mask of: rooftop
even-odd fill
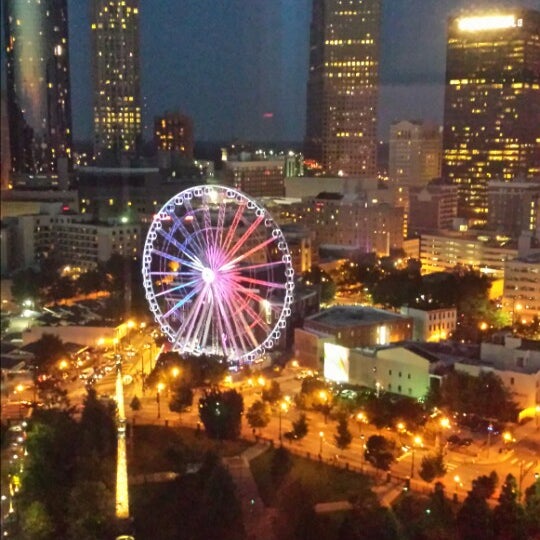
[[[320,312],[308,318],[307,320],[323,323],[331,327],[342,327],[366,325],[370,325],[377,322],[393,321],[407,319],[404,316],[375,308],[359,306],[336,306]]]

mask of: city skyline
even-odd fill
[[[304,140],[305,108],[309,45],[309,23],[311,16],[311,0],[282,0],[270,3],[234,1],[224,6],[205,0],[180,5],[158,2],[150,9],[141,6],[141,56],[143,111],[146,139],[150,137],[153,117],[167,110],[178,110],[193,117],[196,140],[225,140],[236,137],[254,140]],[[466,12],[492,6],[492,2],[478,2],[471,6],[463,0],[432,1],[429,11],[420,0],[395,3],[388,0],[382,6],[381,62],[378,137],[388,140],[390,122],[395,120],[420,118],[442,123],[443,109],[447,18],[469,6]],[[70,36],[74,37],[71,54],[75,140],[91,139],[92,123],[89,10],[82,3],[70,0]],[[505,0],[496,3],[501,6],[535,7],[535,0]]]

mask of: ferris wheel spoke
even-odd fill
[[[197,317],[197,323],[195,327],[193,332],[189,332],[194,334],[192,339],[190,334],[188,338],[201,346],[202,349],[206,348],[206,342],[201,334],[201,330],[208,319],[208,314],[212,309],[212,296],[210,290],[201,292],[201,296],[206,296],[207,300],[201,304],[201,308]]]
[[[232,342],[230,346],[232,348],[233,352],[237,354],[242,351],[242,347],[239,346],[236,340],[242,340],[242,337],[238,333],[233,331],[231,324],[231,319],[230,315],[226,311],[226,304],[223,300],[222,291],[219,291],[219,297],[217,301],[218,308],[221,315],[221,320],[227,331],[227,335],[228,339]]]
[[[190,320],[189,321],[189,325],[185,328],[184,337],[184,341],[188,347],[192,340],[192,335],[195,328],[197,327],[201,320],[200,313],[204,305],[208,290],[208,285],[205,286],[200,293],[192,308],[187,315],[186,319]]]
[[[240,266],[239,269],[241,271],[249,270],[262,269],[268,269],[277,266],[286,264],[284,262],[280,260],[281,261],[274,261],[266,263],[255,264],[244,266]]]
[[[195,288],[191,291],[184,297],[180,300],[168,311],[163,315],[164,318],[168,318],[169,316],[180,308],[194,296],[198,293],[197,288]]]
[[[195,262],[188,261],[177,256],[172,255],[157,249],[153,248],[151,252],[164,258],[188,267],[198,271],[202,271],[203,267],[202,263],[198,260]]]
[[[200,275],[200,271],[183,272],[173,271],[152,271],[148,273],[149,275],[158,276],[191,276]]]
[[[176,346],[181,337],[185,337],[186,330],[193,320],[197,313],[200,305],[202,304],[203,299],[202,295],[198,295],[193,304],[187,313],[186,313],[174,338],[173,347]],[[184,343],[187,343],[185,339],[184,338]],[[200,292],[201,287],[199,287]]]
[[[186,245],[183,245],[176,240],[170,233],[163,230],[164,229],[159,229],[158,231],[162,236],[176,247],[179,251],[185,255],[194,262],[198,262],[198,257],[193,253],[189,249]]]
[[[201,244],[197,235],[192,232],[188,231],[188,230],[182,221],[180,217],[173,213],[172,215],[174,223],[179,231],[180,230],[185,239],[190,239],[193,243],[198,249],[200,251],[204,251],[204,246]],[[191,214],[193,222],[197,218],[192,214]],[[192,255],[197,258],[199,258],[194,254]]]
[[[271,237],[260,243],[241,255],[237,257],[231,261],[227,262],[220,270],[231,270],[234,266],[237,263],[252,255],[254,253],[265,247],[274,241],[274,238]]]
[[[217,222],[215,230],[214,243],[216,245],[221,245],[223,237],[224,223],[226,212],[227,207],[225,202],[222,202],[219,207],[218,214]]]
[[[286,285],[285,284],[267,281],[261,280],[240,275],[235,275],[232,279],[237,282],[243,282],[257,285],[261,285],[269,288],[280,289],[285,289]]]
[[[239,300],[243,304],[238,311],[241,318],[245,321],[243,314],[243,310],[250,314],[251,318],[253,321],[253,325],[257,325],[261,327],[267,333],[270,329],[269,325],[266,323],[258,313],[254,311],[247,301]],[[251,326],[246,323],[247,327]],[[239,297],[238,293],[234,293]]]
[[[156,294],[155,295],[156,298],[162,296],[166,294],[169,294],[175,291],[188,287],[195,285],[198,281],[199,280],[192,280],[192,281],[185,283],[181,284],[170,289],[165,290],[160,292]]]
[[[258,217],[254,220],[243,234],[240,239],[236,241],[232,249],[227,252],[227,257],[232,258],[244,245],[247,239],[250,238],[253,233],[259,225],[260,225],[264,218],[263,216],[256,216]]]
[[[229,228],[224,242],[222,246],[223,251],[227,252],[229,248],[237,228],[239,223],[241,219],[245,208],[245,204],[240,204],[237,209],[230,227]]]
[[[257,347],[258,345],[258,341],[253,333],[251,325],[247,322],[243,313],[242,309],[237,309],[233,316],[233,320],[238,329],[239,333],[243,333],[247,335],[251,341],[252,346]],[[245,304],[244,309],[249,312],[253,310],[246,305]],[[256,320],[253,321],[256,323]]]

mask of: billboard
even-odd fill
[[[324,343],[324,377],[335,382],[349,382],[349,349],[341,346],[329,343]]]

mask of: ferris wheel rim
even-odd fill
[[[193,318],[202,310],[208,326],[214,316],[201,299],[211,286],[212,294],[208,303],[220,303],[216,326],[221,325],[223,354],[229,362],[252,362],[275,344],[286,325],[286,319],[291,313],[294,285],[291,256],[282,231],[267,210],[254,199],[230,186],[216,185],[192,186],[176,194],[167,201],[154,216],[146,237],[143,253],[143,283],[150,309],[156,321],[173,346],[197,354],[195,349],[179,344],[182,327],[177,331],[167,319],[188,301],[198,306],[192,313]],[[244,306],[252,320],[256,318],[252,308],[247,305],[254,301],[270,303],[268,299],[246,291],[246,285],[263,285],[270,289],[283,289],[283,299],[273,307],[278,315],[273,323],[268,324],[263,339],[255,339],[251,330],[242,334],[234,315],[246,324],[245,316],[240,309],[234,311],[218,298],[219,284],[214,285],[217,276],[211,268],[200,263],[200,250],[208,247],[206,243],[217,238],[218,234],[212,227],[208,208],[202,210],[203,218],[209,220],[201,230],[198,221],[198,214],[204,206],[194,208],[191,201],[214,196],[223,198],[211,203],[218,209],[218,220],[223,219],[227,202],[237,206],[232,224],[226,235],[225,244],[228,250],[227,255],[233,258],[219,269],[230,276],[227,284],[236,287],[244,294]],[[155,254],[165,259],[170,256],[166,253],[157,251],[154,246],[158,236],[166,237],[169,243],[182,250],[182,265],[189,270],[183,271],[184,279],[192,278],[195,283],[181,284],[177,287],[178,291],[192,287],[189,293],[165,314],[156,298],[170,291],[156,293],[152,280],[150,267]],[[243,276],[232,271],[238,263],[249,258],[245,253],[238,254],[242,247],[242,241],[230,248],[234,235],[235,222],[246,218],[243,214],[248,209],[253,220],[241,238],[247,238],[258,229],[259,236],[262,230],[269,231],[268,238],[250,251],[272,244],[279,250],[280,258],[257,265],[253,263],[244,268],[265,268],[283,266],[284,279],[282,283],[271,282]],[[180,247],[172,235],[162,230],[162,222],[174,220],[179,229],[184,228],[184,242]],[[177,207],[189,208],[193,228],[197,227],[197,233],[189,233],[176,215]],[[238,304],[242,296],[232,292],[228,298]],[[202,353],[206,353],[208,344],[205,340],[201,348]],[[197,335],[199,335],[202,322],[198,320]],[[230,346],[224,342],[230,338],[234,342]],[[187,317],[181,322],[186,331]],[[189,322],[192,333],[195,322]],[[153,272],[161,275],[174,272]],[[170,257],[178,262],[178,257]]]

